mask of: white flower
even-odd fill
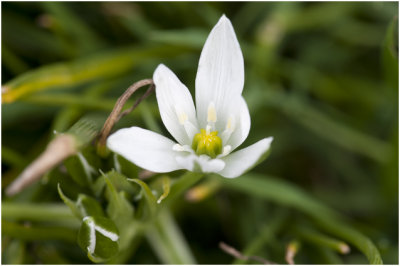
[[[183,85],[172,71],[161,63],[154,72],[153,78],[156,88],[156,95],[162,120],[168,131],[174,138],[176,142],[154,132],[137,127],[121,129],[109,137],[107,143],[108,148],[124,157],[139,166],[150,171],[163,173],[181,169],[186,169],[192,171],[213,172],[229,178],[233,178],[241,175],[256,164],[269,149],[273,138],[265,138],[250,146],[241,150],[233,152],[247,138],[250,128],[250,117],[247,105],[242,95],[244,80],[244,65],[243,56],[233,28],[231,22],[223,15],[208,37],[201,54],[196,80],[196,110],[189,90]]]

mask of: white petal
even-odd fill
[[[212,30],[208,37],[201,54],[196,79],[196,104],[198,121],[201,128],[205,128],[207,121],[207,108],[212,101],[215,105],[217,117],[217,125],[221,121],[227,121],[227,116],[226,111],[231,99],[237,97],[242,93],[244,82],[244,65],[243,56],[231,22],[223,15],[217,24]]]
[[[191,94],[185,85],[180,82],[180,81],[172,71],[161,63],[154,72],[153,79],[156,86],[156,95],[161,117],[164,124],[172,136],[182,145],[191,145],[192,139],[193,136],[188,136],[184,126],[186,119],[196,128],[198,128],[194,104]]]
[[[252,145],[249,146],[241,150],[235,152],[221,159],[224,160],[226,164],[224,169],[217,174],[219,174],[225,177],[230,178],[238,177],[257,164],[264,154],[269,150],[271,142],[274,138],[270,137],[261,140]]]
[[[247,104],[242,96],[239,96],[239,100],[235,101],[236,104],[232,105],[229,112],[230,113],[234,114],[235,120],[235,128],[232,134],[227,143],[224,143],[224,145],[231,145],[233,151],[237,147],[244,142],[248,135],[250,130],[251,122],[250,116]]]
[[[208,173],[215,172],[215,173],[220,171],[225,167],[225,163],[223,160],[219,159],[212,159],[206,155],[202,155],[198,156],[194,154],[191,154],[187,156],[178,156],[176,159],[179,164],[184,168],[190,171]]]
[[[176,143],[169,139],[163,136],[148,130],[137,127],[131,127],[118,130],[107,139],[107,147],[114,152],[119,154],[128,160],[142,168],[155,172],[159,172],[161,173],[173,171],[182,168],[174,159],[182,153],[173,150],[173,147]]]

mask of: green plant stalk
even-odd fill
[[[295,122],[300,124],[322,138],[353,152],[361,154],[379,162],[385,162],[392,151],[392,147],[387,143],[381,140],[358,131],[351,128],[334,120],[327,115],[322,113],[311,105],[288,95],[284,93],[267,91],[263,93],[264,97],[259,97],[259,101],[266,101],[266,103],[277,108],[293,119]]]
[[[204,174],[187,171],[187,172],[171,185],[170,191],[168,197],[167,197],[162,201],[161,205],[166,205],[170,204],[178,197],[203,178]]]
[[[79,227],[79,222],[76,218],[71,212],[68,206],[64,204],[52,203],[41,204],[25,203],[18,203],[2,202],[2,218],[9,220],[22,220],[36,222],[50,222],[68,224],[73,227]]]
[[[156,112],[154,112],[154,109],[157,109],[157,107],[149,104],[150,103],[146,101],[142,101],[138,107],[140,106],[140,108],[139,110],[143,120],[147,128],[150,130],[161,134],[163,132],[158,124],[155,115],[156,117]]]
[[[359,250],[365,254],[370,264],[383,264],[382,259],[378,250],[371,240],[355,229],[351,227],[344,222],[339,220],[333,220],[328,217],[314,217],[321,228],[334,235],[356,246]]]
[[[326,262],[322,262],[322,264],[332,264],[337,265],[344,264],[342,259],[341,258],[336,252],[331,249],[330,249],[323,247],[317,246],[315,246],[313,247],[316,252],[318,252],[322,260]]]
[[[22,168],[22,167],[26,166],[27,162],[25,157],[15,151],[10,148],[6,147],[3,144],[1,148],[1,153],[2,161],[3,163],[8,164],[13,167],[15,167]]]
[[[188,171],[172,184],[169,194],[160,204],[159,213],[156,217],[156,221],[154,222],[154,226],[147,230],[145,234],[147,239],[162,263],[169,264],[195,264],[194,259],[183,236],[168,210],[168,206],[192,186],[198,182],[204,175],[201,173],[190,172]]]
[[[2,240],[2,264],[24,264],[24,262],[26,254],[26,244],[25,242],[18,239],[7,239],[6,241]]]
[[[154,57],[173,55],[184,52],[181,50],[172,49],[164,45],[159,47],[143,48],[131,47],[123,48],[98,55],[65,63],[59,63],[45,66],[25,73],[21,75],[2,86],[3,93],[2,98],[2,103],[11,103],[29,94],[45,90],[71,87],[100,78],[117,76],[129,71],[133,67],[147,59]]]
[[[5,45],[3,44],[1,49],[2,53],[3,64],[14,74],[17,75],[21,73],[26,71],[29,67],[27,64],[14,53]]]
[[[173,218],[171,213],[167,209],[163,209],[157,217],[153,227],[148,228],[145,234],[147,239],[163,265],[164,264],[194,264],[196,263],[194,258],[187,243]]]
[[[76,238],[77,230],[75,229],[65,227],[53,226],[26,226],[4,220],[2,220],[2,234],[8,236],[19,239],[24,240],[32,240],[36,241],[41,240],[51,240],[55,239],[69,242],[74,243],[76,242]]]
[[[287,211],[281,211],[273,217],[271,221],[264,225],[260,232],[246,247],[242,253],[247,256],[254,255],[261,250],[266,243],[277,234],[277,233],[283,225],[285,220],[288,215]],[[239,259],[235,259],[233,264],[244,264],[247,262]]]
[[[342,254],[347,254],[350,250],[348,245],[342,241],[329,237],[309,228],[306,228],[298,226],[295,229],[295,231],[299,236],[305,240],[318,246],[322,246],[327,247],[338,252]]]
[[[104,41],[98,37],[96,32],[91,30],[92,29],[85,24],[75,13],[70,10],[69,6],[64,3],[60,2],[42,2],[41,4],[44,9],[51,15],[56,19],[56,29],[59,30],[60,34],[64,35],[67,39],[68,37],[74,39],[77,43],[77,45],[80,49],[82,54],[85,52],[90,52],[98,49],[104,46]],[[69,40],[65,40],[66,42]]]
[[[126,232],[127,236],[126,238],[130,239],[129,244],[128,246],[123,249],[119,252],[118,256],[116,256],[109,261],[108,260],[108,264],[126,264],[127,260],[132,257],[142,241],[144,229],[145,226],[135,223],[137,222],[132,222],[132,223],[129,227]]]
[[[315,199],[309,196],[302,190],[282,180],[263,175],[253,174],[246,174],[240,178],[234,179],[220,179],[225,187],[248,193],[254,196],[277,202],[279,204],[294,208],[305,213],[314,219],[319,226],[327,232],[340,238],[357,247],[367,258],[370,264],[383,264],[379,251],[370,239],[351,227],[346,223],[344,218],[334,211],[319,202]]]
[[[40,95],[30,95],[20,100],[25,102],[51,106],[75,106],[90,110],[95,110],[110,111],[113,109],[116,99],[109,99],[88,97],[84,97],[76,95],[70,94],[44,94]],[[154,103],[148,103],[149,107],[149,111],[156,117],[159,117],[159,112]],[[141,104],[137,107],[136,111],[129,114],[134,117],[139,117],[141,110]],[[127,101],[126,106],[131,106],[135,102],[131,101]]]
[[[72,105],[67,107],[58,114],[53,121],[52,129],[51,132],[57,131],[58,132],[63,132],[67,130],[84,112],[83,108],[76,105]],[[92,101],[97,99],[109,89],[112,85],[112,81],[108,80],[107,81],[103,81],[96,83],[90,87],[86,88],[83,94],[83,98],[89,99],[87,100]]]

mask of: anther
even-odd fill
[[[226,130],[233,132],[235,128],[235,120],[231,115],[228,119],[228,121],[226,125]]]
[[[188,119],[188,118],[187,114],[183,111],[176,105],[175,108],[176,114],[178,118],[180,124],[182,125],[186,124],[185,123]]]
[[[223,131],[221,136],[224,143],[226,143],[228,141],[232,134],[235,129],[235,120],[233,116],[230,116],[228,119],[225,130]]]
[[[176,145],[173,145],[172,149],[175,151],[180,151],[178,152],[184,151],[184,150],[183,146],[179,144],[174,144]]]
[[[207,118],[207,122],[210,122],[215,123],[217,120],[217,116],[215,106],[213,102],[211,102],[208,107]]]
[[[226,156],[227,155],[231,152],[232,148],[230,145],[227,145],[223,147],[223,149],[222,156]]]
[[[189,145],[185,145],[175,144],[174,146],[173,144],[172,150],[180,152],[191,152],[192,150]]]

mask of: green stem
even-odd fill
[[[303,227],[297,226],[295,230],[298,235],[305,240],[318,246],[324,246],[336,251],[342,254],[347,254],[350,250],[350,249],[348,245],[342,241],[338,240],[322,234],[312,229]]]
[[[288,215],[287,211],[283,210],[278,213],[273,217],[271,221],[264,225],[259,234],[250,242],[248,246],[244,249],[243,254],[247,256],[254,255],[261,250],[266,243],[270,240],[275,237],[275,236],[282,226],[284,221]],[[236,259],[232,264],[243,264],[247,262],[244,260]]]
[[[370,264],[383,264],[379,251],[370,239],[361,233],[347,225],[347,224],[340,220],[330,219],[330,217],[315,217],[318,225],[326,231],[356,246],[359,250],[365,254]]]
[[[313,249],[318,253],[319,257],[320,260],[322,264],[331,264],[337,265],[344,264],[343,261],[339,255],[334,251],[321,246],[314,246]]]
[[[153,227],[150,227],[146,232],[146,237],[150,244],[160,260],[164,264],[194,264],[196,263],[187,243],[173,218],[171,213],[165,208],[159,215],[156,220]]]
[[[123,233],[125,236],[126,241],[124,241],[128,244],[125,246],[120,246],[120,250],[119,254],[106,263],[110,264],[126,264],[128,260],[132,257],[137,249],[141,243],[143,237],[143,233],[146,227],[146,225],[144,225],[133,220],[126,228]]]
[[[240,178],[234,179],[221,179],[222,184],[226,187],[249,193],[254,196],[274,201],[280,204],[294,208],[312,217],[320,227],[327,232],[357,247],[361,252],[365,254],[370,264],[382,264],[382,260],[379,251],[370,239],[355,229],[348,225],[345,219],[338,213],[321,203],[316,199],[307,195],[303,190],[280,179],[268,177],[264,175],[250,174],[246,174]]]
[[[2,202],[2,218],[9,220],[23,220],[39,222],[61,222],[72,226],[79,225],[78,221],[74,215],[73,215],[68,206],[61,204],[52,203],[50,204],[43,204],[21,203],[12,203]]]
[[[171,186],[169,195],[163,200],[161,204],[163,205],[167,205],[174,201],[174,200],[203,178],[204,174],[200,173],[190,172],[188,171],[176,181]]]
[[[22,168],[22,167],[26,166],[27,162],[25,157],[12,149],[4,146],[2,146],[1,149],[2,159],[3,163],[9,164],[10,165],[14,167],[18,167]]]
[[[95,98],[91,96],[83,97],[78,95],[70,94],[60,93],[58,94],[40,94],[30,95],[20,100],[23,102],[25,102],[43,105],[56,106],[74,106],[86,109],[95,110],[107,111],[108,112],[112,110],[115,104],[116,99]],[[156,117],[160,114],[154,104],[148,103],[149,107],[149,111]],[[129,115],[132,115],[138,118],[141,112],[141,104],[137,108],[137,112],[133,112]],[[130,106],[133,105],[134,100],[126,101],[126,106]]]
[[[161,55],[165,56],[172,55],[176,55],[177,51],[181,54],[182,50],[171,49],[170,47],[164,45],[159,47],[143,48],[134,47],[120,48],[112,51],[102,52],[96,55],[70,62],[65,62],[48,65],[27,72],[10,81],[3,86],[2,102],[7,103],[13,102],[29,94],[36,93],[40,91],[64,88],[70,88],[91,81],[102,78],[119,76],[129,71],[134,67],[146,60],[150,58],[157,58]]]
[[[37,226],[27,226],[2,220],[2,234],[19,239],[26,240],[32,240],[36,241],[41,240],[50,240],[55,239],[67,241],[72,243],[76,242],[76,238],[77,230],[69,228],[57,226],[58,227],[52,226],[47,226],[49,225],[39,227]]]
[[[162,201],[159,215],[157,217],[153,227],[146,231],[146,237],[150,244],[162,263],[169,264],[194,264],[195,262],[194,258],[190,251],[186,242],[183,236],[175,222],[167,207],[170,204],[188,189],[204,177],[202,173],[187,172],[182,176],[171,186],[169,195]]]

